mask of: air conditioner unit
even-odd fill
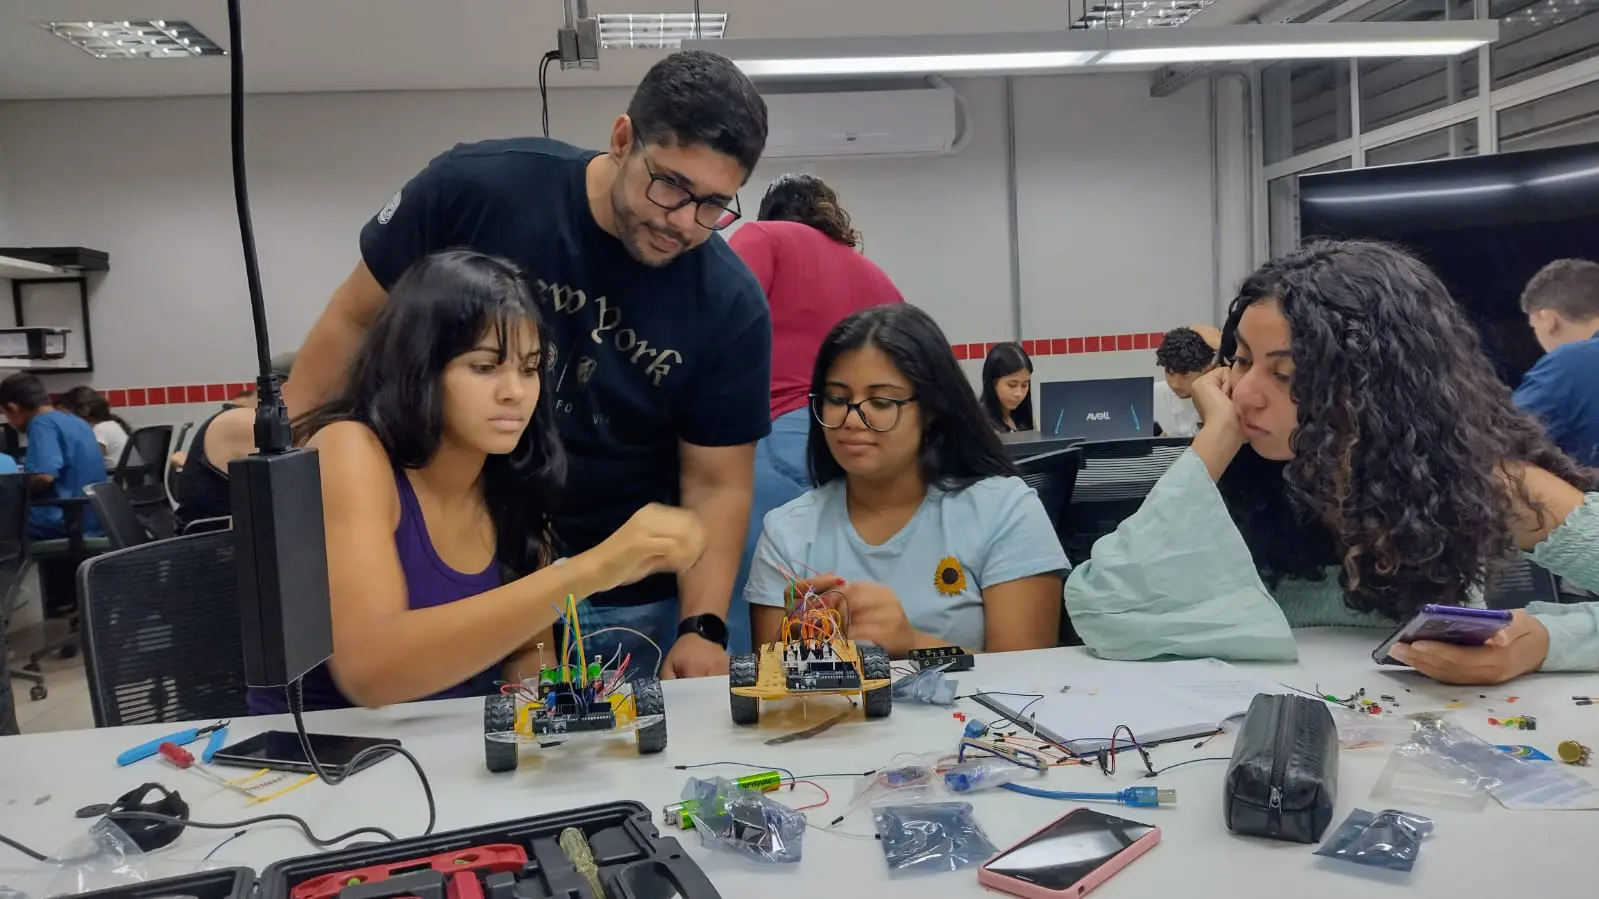
[[[935,156],[956,153],[964,144],[962,129],[970,129],[961,97],[950,87],[932,87],[923,89],[769,94],[764,97],[768,107],[768,138],[762,159],[811,159],[820,158]]]

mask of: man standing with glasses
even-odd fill
[[[766,106],[749,80],[727,59],[701,50],[674,53],[652,67],[613,126],[608,150],[597,153],[539,137],[462,144],[440,156],[395,195],[361,231],[362,261],[339,289],[303,345],[285,396],[297,416],[336,390],[363,333],[384,305],[389,287],[420,257],[452,247],[468,247],[515,261],[543,303],[547,327],[543,388],[549,396],[569,458],[567,485],[556,524],[558,544],[569,556],[597,545],[651,501],[684,507],[684,528],[704,530],[705,552],[696,565],[588,599],[581,622],[587,652],[611,658],[619,651],[647,671],[656,652],[628,631],[595,632],[614,626],[640,632],[667,650],[663,677],[703,676],[726,673],[727,610],[751,505],[754,444],[768,433],[771,322],[760,286],[723,240],[710,238],[740,216],[737,195],[765,147]],[[699,534],[661,536],[694,542]]]

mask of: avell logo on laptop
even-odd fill
[[[1075,438],[1091,441],[1119,440],[1153,436],[1153,377],[1081,381],[1047,382],[1039,387],[1039,421],[1041,436]]]

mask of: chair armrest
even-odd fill
[[[194,534],[211,532],[231,529],[231,516],[216,517],[196,520],[189,523],[182,529],[182,534],[186,536]]]

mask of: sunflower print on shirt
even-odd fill
[[[957,557],[949,556],[941,560],[938,564],[934,579],[934,586],[940,594],[947,596],[956,596],[962,594],[967,588],[967,580],[964,569]]]

